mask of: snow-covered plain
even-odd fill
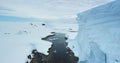
[[[82,13],[79,13],[78,16],[77,21],[78,19],[79,26],[79,30],[78,34],[76,38],[76,44],[78,44],[78,47],[76,48],[76,52],[80,52],[78,54],[81,62],[78,63],[120,63],[120,0],[116,0],[116,1],[100,6],[86,11]],[[91,53],[91,51],[93,51],[93,49],[95,50],[94,51],[96,51],[96,53],[94,52]],[[91,43],[96,43],[93,45],[91,45]],[[92,48],[90,47],[94,47],[94,48]]]
[[[66,36],[70,36],[68,37],[71,38],[71,39],[75,37],[77,32],[70,32],[71,30],[76,31],[78,27],[76,23],[75,23],[70,24],[69,22],[69,26],[67,23],[63,23],[57,22],[55,25],[54,22],[49,22],[51,23],[45,22],[44,21],[45,26],[41,25],[44,23],[42,22],[0,22],[0,43],[1,41],[0,47],[0,51],[1,49],[0,54],[0,63],[25,63],[25,62],[27,59],[27,55],[31,53],[31,50],[36,48],[39,52],[41,52],[45,54],[49,54],[47,53],[48,49],[49,48],[51,47],[51,43],[46,41],[41,40],[41,38],[45,37],[49,35],[50,35],[51,32],[55,32],[66,33]]]
[[[44,54],[48,54],[47,51],[48,49],[51,45],[51,43],[40,39],[50,34],[50,32],[56,32],[65,33],[68,38],[69,36],[69,40],[66,41],[69,42],[68,46],[73,50],[76,56],[79,56],[79,63],[120,63],[120,24],[120,1],[118,0],[115,1],[95,8],[93,8],[81,13],[79,13],[77,18],[78,24],[75,21],[75,23],[68,21],[70,20],[60,21],[50,21],[42,22],[44,21],[36,22],[0,22],[0,43],[1,41],[0,48],[1,52],[0,53],[0,63],[24,63],[27,59],[27,55],[31,53],[31,50],[35,48],[39,50],[37,51],[44,53]],[[43,23],[47,24],[44,26],[42,26]],[[78,31],[78,26],[79,26],[79,30]],[[78,32],[78,35],[77,33]]]

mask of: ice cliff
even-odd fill
[[[77,44],[79,45],[78,49],[79,53],[79,57],[80,61],[79,63],[120,63],[120,0],[115,0],[117,1],[114,1],[110,3],[94,8],[93,8],[81,13],[79,13],[77,18],[79,25],[79,31],[77,37],[76,36]]]

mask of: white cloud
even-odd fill
[[[20,1],[16,0],[1,0],[1,2],[0,6],[13,10],[15,11],[2,11],[3,13],[7,13],[6,15],[16,16],[23,17],[39,18],[52,19],[56,19],[69,18],[73,18],[77,17],[75,15],[78,13],[86,10],[97,6],[103,4],[107,3],[113,0],[18,0]],[[0,12],[1,14],[1,10]]]

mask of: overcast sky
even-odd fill
[[[65,19],[76,18],[76,14],[91,8],[101,5],[105,4],[114,0],[0,0],[0,15],[5,16],[13,16],[17,17],[30,18],[45,19]]]

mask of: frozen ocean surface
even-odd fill
[[[78,10],[79,6],[77,8],[76,6],[79,5],[79,2],[76,2],[77,4],[71,8],[70,7],[67,9],[72,9],[75,7],[75,9],[68,12],[68,13],[64,12],[66,10],[61,10],[63,11],[57,15],[56,10],[55,13],[53,10],[57,8],[51,9],[52,13],[53,12],[52,14],[47,11],[44,12],[48,12],[45,16],[44,13],[42,15],[41,13],[43,10],[39,13],[37,13],[40,9],[35,12],[35,15],[33,16],[34,13],[30,13],[34,11],[35,11],[34,5],[33,7],[34,9],[30,8],[29,10],[31,10],[28,12],[28,9],[25,9],[30,6],[28,5],[22,10],[20,10],[21,7],[21,4],[18,4],[20,7],[17,7],[13,4],[5,5],[6,4],[7,4],[6,1],[3,1],[4,5],[17,11],[20,18],[21,15],[23,17],[21,14],[22,13],[27,13],[24,17],[30,17],[35,17],[40,18],[40,16],[43,16],[43,18],[47,17],[47,19],[50,18],[56,18],[53,16],[57,16],[57,19],[60,15],[61,17],[59,18],[67,17],[67,19],[73,14],[77,13],[78,11],[82,9],[78,15],[77,14],[78,17],[76,18],[78,22],[71,22],[71,18],[68,20],[63,20],[62,19],[58,21],[48,21],[42,22],[44,21],[36,22],[28,22],[30,21],[24,22],[20,22],[16,21],[12,22],[6,21],[7,22],[1,21],[0,24],[0,43],[1,41],[0,48],[0,63],[25,63],[25,62],[27,59],[27,55],[30,54],[32,49],[37,49],[38,51],[43,53],[47,55],[48,54],[47,51],[49,47],[50,49],[51,43],[46,41],[44,41],[40,39],[44,37],[50,35],[51,32],[65,33],[66,35],[69,39],[67,40],[68,44],[69,47],[74,51],[75,55],[79,57],[79,63],[120,63],[120,18],[120,0],[116,0],[112,2],[110,1],[112,0],[104,0],[107,2],[111,2],[109,3],[104,5],[98,6],[97,3],[95,3],[96,4],[90,6],[90,7],[81,3],[85,8],[83,7]],[[2,9],[2,11],[0,7],[1,14],[4,15],[4,13],[8,12],[9,10]],[[66,9],[68,5],[69,6],[72,1],[69,3],[65,0],[65,3],[67,3],[67,5],[65,8]],[[96,1],[94,2],[102,3],[106,3],[102,1],[95,0]],[[57,6],[61,9],[64,9],[64,4],[60,8],[59,5]],[[86,4],[91,4],[95,1],[91,1]],[[68,15],[62,16],[65,14],[69,14],[70,13],[71,15]],[[55,2],[53,1],[49,4],[53,4]],[[83,3],[87,2],[88,1],[83,1]],[[71,13],[69,12],[73,11],[75,12]],[[44,22],[45,26],[42,25]],[[64,1],[62,0],[61,2],[63,3]],[[12,5],[12,7],[10,7],[8,6]],[[47,7],[50,9],[52,7]],[[58,8],[57,11],[60,11]],[[47,10],[45,9],[49,10],[46,8],[44,9]],[[51,16],[53,14],[56,14]],[[49,15],[47,15],[47,14],[51,14]],[[31,0],[30,3],[32,2]],[[39,4],[38,2],[37,5]],[[86,10],[88,11],[83,11]],[[41,15],[36,15],[39,14]],[[76,0],[78,1],[80,0]]]
[[[69,26],[67,23],[60,23],[64,25],[62,25],[61,26],[59,22],[55,24],[51,22],[52,23],[46,24],[48,23],[47,21],[43,27],[42,23],[43,25],[43,22],[0,22],[0,43],[1,41],[0,48],[1,52],[0,53],[0,63],[8,63],[8,62],[12,63],[16,63],[20,62],[21,63],[25,63],[25,62],[27,59],[27,55],[30,54],[33,49],[37,49],[38,51],[47,55],[48,53],[47,54],[48,48],[52,47],[50,42],[41,40],[41,38],[45,37],[46,36],[50,35],[51,32],[56,32],[65,33],[67,37],[69,37],[71,39],[76,38],[74,37],[78,34],[75,32],[70,32],[72,28],[72,31],[76,31],[78,28],[77,24],[75,23],[70,24],[69,22]],[[72,27],[73,26],[75,27]]]

